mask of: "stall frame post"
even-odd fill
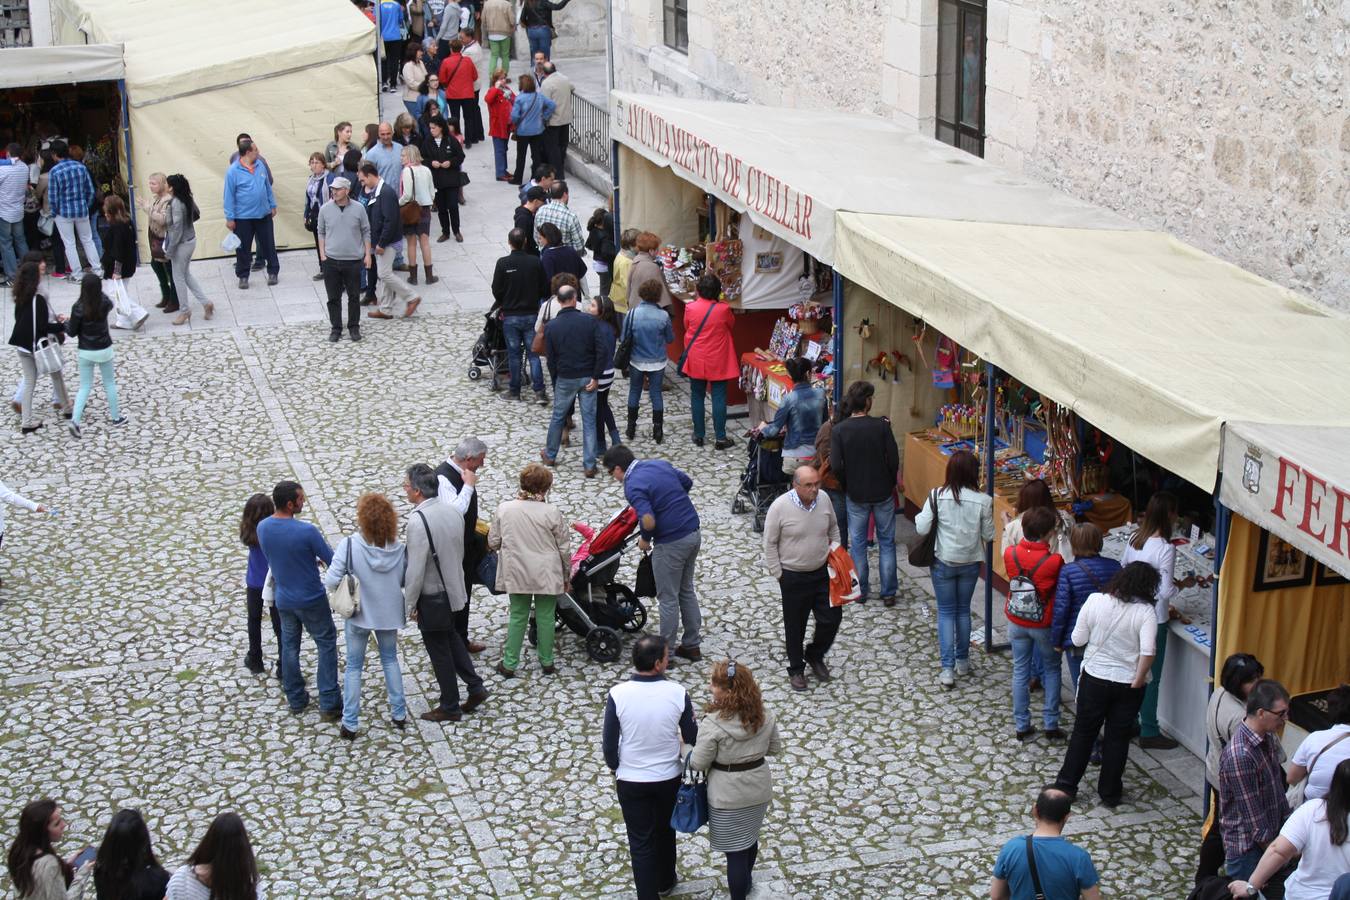
[[[842,327],[843,315],[843,279],[836,269],[832,276],[833,311],[832,315],[834,328],[832,343],[833,366],[835,374],[833,384],[833,403],[836,408],[841,401],[843,390],[843,348]]]
[[[1215,518],[1214,579],[1211,588],[1211,630],[1209,672],[1207,698],[1212,697],[1217,663],[1217,638],[1219,626],[1219,576],[1231,528],[1231,511],[1219,500],[1220,486],[1216,484],[1214,494]],[[1202,818],[1206,818],[1210,815],[1211,791],[1205,788],[1202,792]],[[1204,783],[1206,788],[1218,786],[1209,785],[1206,777]],[[1208,733],[1206,739],[1206,751],[1209,749]]]
[[[994,436],[995,418],[994,411],[995,383],[999,370],[990,362],[986,362],[986,395],[984,464],[986,480],[986,492],[992,500],[994,493]],[[994,593],[992,580],[993,566],[993,541],[985,544],[984,644],[986,653],[1000,652],[1009,648],[1009,643],[995,644],[993,640],[993,627]]]
[[[135,200],[135,194],[132,151],[132,140],[129,119],[129,104],[125,79],[117,81],[120,101],[120,114],[121,120],[119,124],[122,135],[126,163],[128,198],[128,211],[134,232],[137,224],[137,204]]]
[[[713,242],[717,239],[716,220],[717,199],[711,194],[706,192],[705,197],[708,207],[708,218],[707,222],[708,228],[709,242]]]
[[[622,231],[620,196],[619,161],[620,145],[617,140],[611,140],[611,161],[612,203],[612,216],[614,224],[614,234],[616,246]]]

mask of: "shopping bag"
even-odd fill
[[[491,594],[497,595],[505,592],[498,591],[496,586],[499,558],[497,552],[487,552],[476,566],[475,575],[477,583],[487,588]]]
[[[221,249],[228,253],[233,253],[241,246],[241,240],[235,233],[231,231],[225,237],[220,244]]]
[[[656,597],[657,593],[650,553],[644,553],[638,565],[635,580],[634,593],[640,597]]]
[[[105,293],[109,295],[114,305],[114,327],[122,329],[136,329],[148,318],[148,312],[133,299],[127,290],[124,280],[118,279],[104,281]]]
[[[709,813],[706,778],[697,773],[691,773],[689,769],[691,750],[685,757],[682,775],[682,780],[671,816],[671,827],[676,831],[683,833],[695,833],[708,822]]]

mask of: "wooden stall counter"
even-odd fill
[[[747,407],[751,424],[757,424],[761,421],[771,421],[784,396],[792,389],[792,382],[781,360],[773,359],[763,359],[753,352],[746,352],[741,355],[741,367],[749,366],[755,368],[765,377],[767,386],[767,401],[752,396],[747,398]]]

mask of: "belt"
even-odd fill
[[[724,764],[713,762],[712,768],[720,771],[729,772],[736,772],[749,771],[760,767],[765,764],[765,759],[762,757],[752,761],[742,763]]]

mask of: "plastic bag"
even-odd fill
[[[240,247],[241,243],[240,238],[231,230],[221,242],[220,246],[223,251],[233,253]]]

